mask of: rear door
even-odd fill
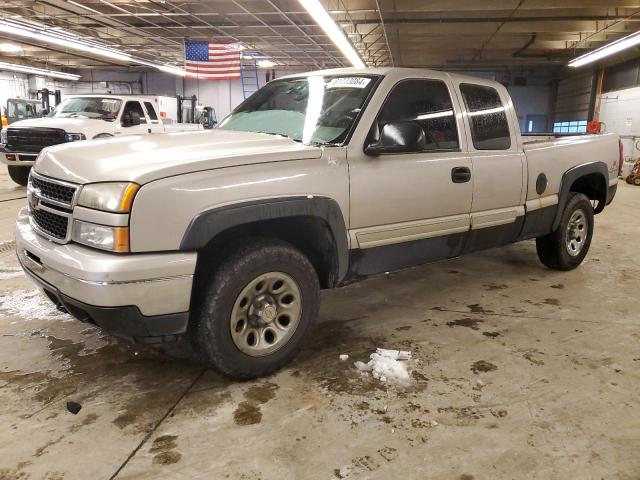
[[[469,153],[473,170],[473,199],[471,207],[471,226],[472,232],[465,251],[470,251],[509,243],[515,239],[520,230],[524,216],[524,196],[525,160],[520,146],[519,131],[515,125],[516,118],[512,103],[506,89],[493,83],[484,84],[480,79],[478,83],[465,81],[457,81],[459,94],[464,107],[464,120],[468,137]]]

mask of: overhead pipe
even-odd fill
[[[522,53],[532,45],[534,44],[537,36],[537,32],[533,32],[530,38],[522,47],[512,54],[512,57],[516,58],[519,57],[523,57]]]

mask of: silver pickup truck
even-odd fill
[[[357,279],[535,237],[540,261],[552,269],[569,270],[578,266],[587,254],[594,229],[594,215],[602,211],[615,195],[621,161],[619,139],[615,135],[521,138],[514,108],[505,87],[491,81],[426,70],[377,68],[321,71],[273,80],[234,110],[215,130],[78,142],[47,148],[40,155],[29,178],[28,203],[17,219],[17,253],[22,266],[53,302],[79,319],[136,342],[164,342],[186,334],[205,361],[230,377],[247,378],[270,374],[290,361],[318,315],[320,288],[335,288]]]

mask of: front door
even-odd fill
[[[151,129],[144,111],[139,101],[128,100],[125,105],[118,120],[119,124],[116,128],[116,135],[122,136],[123,135],[135,135],[151,133]],[[128,125],[123,121],[123,117],[132,115],[137,115],[140,120],[140,125]]]
[[[391,90],[376,118],[367,142],[374,142],[385,124],[410,121],[419,124],[425,132],[426,146],[420,152],[385,154],[374,156],[363,154],[349,159],[351,194],[350,232],[352,248],[360,248],[364,257],[377,257],[372,264],[362,268],[357,273],[368,274],[405,267],[409,265],[457,255],[462,247],[465,236],[469,229],[473,184],[471,175],[472,165],[466,150],[461,119],[456,113],[459,109],[457,97],[450,92],[445,75],[441,78],[420,78],[401,80]]]

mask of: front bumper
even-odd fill
[[[0,162],[12,166],[30,166],[34,165],[38,155],[37,153],[15,152],[7,148],[5,144],[0,144]]]
[[[107,253],[74,244],[59,245],[36,234],[30,225],[27,209],[19,211],[16,227],[16,245],[18,258],[23,269],[50,298],[80,320],[95,324],[115,335],[139,341],[162,341],[185,332],[188,321],[192,286],[197,254],[192,252],[139,254],[124,255]]]

